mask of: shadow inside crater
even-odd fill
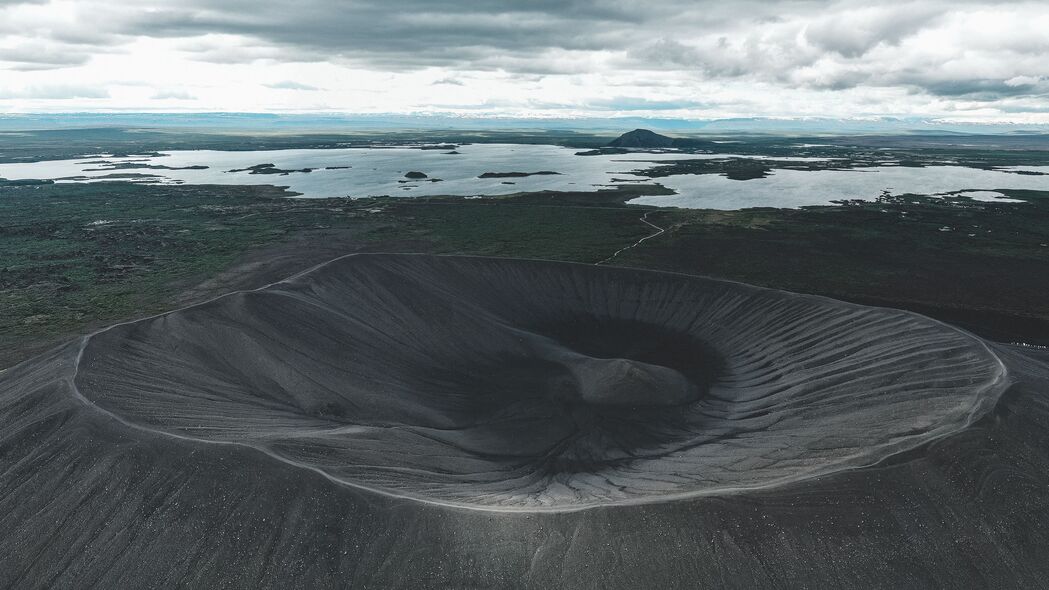
[[[726,365],[724,356],[708,343],[688,333],[662,326],[634,320],[583,315],[560,316],[554,321],[531,327],[534,332],[547,336],[567,348],[592,358],[609,360],[622,359],[673,370],[683,376],[696,390],[697,397],[705,393],[724,374]],[[636,400],[637,405],[646,405],[644,398]]]
[[[700,401],[725,370],[725,359],[709,344],[687,333],[639,321],[578,315],[563,317],[518,331],[517,344],[512,350],[494,350],[466,359],[443,359],[428,376],[456,391],[454,408],[461,419],[471,408],[474,414],[462,422],[486,429],[492,437],[504,439],[492,449],[517,446],[535,449],[536,470],[549,474],[594,472],[605,466],[631,461],[651,451],[695,437],[697,415],[689,409]],[[533,423],[533,428],[506,427],[524,420]]]

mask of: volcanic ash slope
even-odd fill
[[[1049,500],[1044,358],[995,345],[919,315],[687,276],[535,261],[408,255],[357,255],[343,258],[262,290],[232,294],[201,305],[108,329],[8,371],[0,379],[0,531],[0,585],[7,586],[499,586],[778,585],[820,582],[837,586],[1010,584],[1044,579]]]

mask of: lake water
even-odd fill
[[[680,175],[650,179],[629,172],[654,166],[661,160],[702,159],[737,157],[726,154],[639,153],[577,157],[574,150],[550,145],[476,144],[456,147],[459,154],[410,147],[242,151],[172,151],[156,157],[143,156],[116,158],[103,155],[70,160],[0,164],[0,177],[11,179],[68,179],[59,181],[98,182],[113,174],[142,174],[154,176],[136,181],[169,183],[285,186],[307,198],[338,197],[455,195],[459,196],[498,195],[540,190],[593,191],[623,183],[656,182],[674,190],[677,195],[641,197],[633,203],[690,208],[737,209],[749,207],[793,207],[824,204],[841,199],[873,199],[883,192],[933,194],[971,190],[973,198],[994,200],[998,189],[1049,190],[1049,176],[1035,176],[951,166],[919,168],[885,167],[827,171],[777,170],[768,178],[738,181],[715,175]],[[314,169],[282,175],[254,174],[231,171],[269,163],[283,170]],[[206,166],[206,169],[175,170],[157,169],[112,169],[99,161],[173,167]],[[478,178],[485,173],[533,172],[552,171],[560,174],[504,178]],[[404,177],[410,171],[424,172],[429,179],[413,180]],[[1027,172],[1049,172],[1049,167],[1024,167]],[[815,158],[775,158],[779,160],[811,161]]]
[[[776,170],[766,178],[743,181],[735,181],[719,175],[680,175],[657,179],[665,186],[675,191],[677,195],[640,197],[632,203],[687,208],[736,209],[751,207],[793,207],[824,204],[834,200],[853,199],[873,199],[886,191],[896,195],[908,193],[930,195],[967,191],[964,195],[977,200],[1005,200],[996,197],[1001,189],[1049,190],[1049,176],[1022,175],[955,166],[933,166],[922,168],[884,166],[869,168],[816,171]],[[1049,167],[1027,167],[1028,171],[1049,172]]]

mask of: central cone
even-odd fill
[[[664,406],[684,404],[696,400],[697,388],[682,374],[670,368],[629,359],[618,358],[608,359],[593,358],[582,355],[574,355],[561,361],[575,381],[573,392],[582,402],[595,405],[622,406]]]

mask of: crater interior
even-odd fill
[[[228,295],[204,304],[102,331],[85,342],[74,379],[81,396],[133,426],[205,442],[247,445],[347,485],[427,502],[497,510],[566,510],[762,488],[865,465],[966,426],[989,407],[1006,385],[1004,365],[983,343],[958,330],[914,314],[682,275],[539,261],[412,255],[353,255],[260,290]]]

